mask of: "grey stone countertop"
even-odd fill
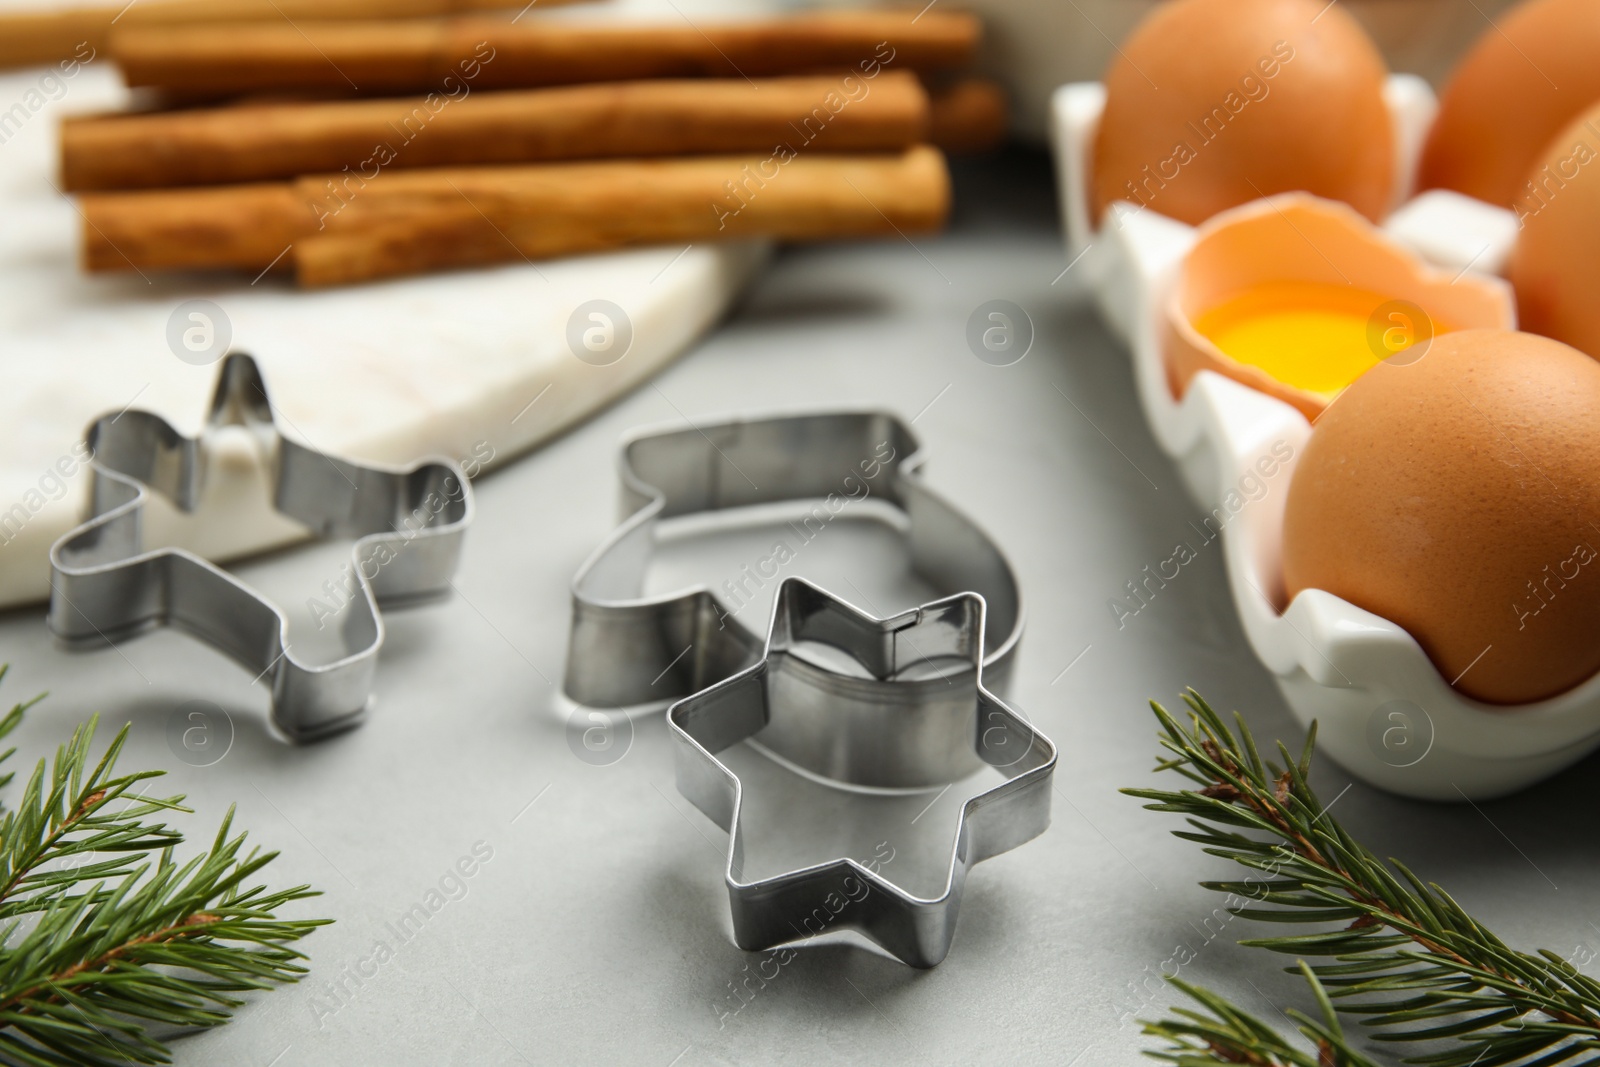
[[[36,608],[0,615],[0,658],[13,663],[7,697],[51,691],[16,737],[30,764],[91,713],[134,724],[124,766],[169,768],[160,786],[191,797],[191,844],[206,840],[232,801],[253,840],[283,852],[265,872],[272,885],[312,882],[326,894],[293,910],[339,920],[308,939],[312,971],[304,983],[255,998],[229,1026],[176,1042],[177,1063],[249,1066],[637,1063],[642,1065],[992,1062],[1112,1067],[1143,1062],[1136,1018],[1175,1002],[1154,978],[1164,968],[1217,987],[1267,1018],[1303,999],[1280,959],[1233,944],[1247,929],[1196,883],[1225,869],[1169,835],[1177,819],[1145,812],[1116,788],[1153,782],[1154,721],[1145,704],[1194,686],[1222,709],[1244,711],[1262,739],[1303,737],[1240,633],[1216,548],[1207,546],[1136,615],[1120,619],[1108,605],[1145,566],[1168,558],[1200,515],[1141,419],[1125,352],[1108,336],[1061,254],[1047,159],[1021,152],[958,168],[956,218],[943,236],[784,250],[726,322],[672,368],[558,441],[483,478],[455,597],[390,613],[370,719],[357,731],[295,748],[268,732],[266,691],[220,655],[174,632],[156,632],[111,649],[71,652],[55,647]],[[1060,747],[1050,831],[972,871],[950,957],[935,970],[912,970],[848,935],[828,934],[775,964],[734,946],[722,876],[726,836],[677,793],[662,714],[638,714],[605,759],[577,757],[557,689],[564,662],[572,572],[616,523],[616,442],[630,428],[742,411],[880,405],[912,419],[929,455],[928,482],[985,525],[1018,567],[1029,616],[1010,695]],[[1399,854],[1519,947],[1546,947],[1585,963],[1600,946],[1600,844],[1583,798],[1593,759],[1517,797],[1473,807],[1423,804],[1380,794],[1323,762],[1314,781],[1342,819],[1381,854]],[[881,525],[860,523],[801,551],[786,572],[854,583],[880,607],[915,603],[897,539]],[[908,808],[849,847],[890,842],[907,883],[938,876],[959,802],[947,796],[920,813]],[[760,529],[664,550],[652,587],[695,576],[715,584],[764,550]],[[1023,307],[1037,335],[1026,359],[1001,368],[976,359],[965,338],[973,310],[997,297]],[[764,863],[826,847],[849,813],[799,802],[772,805]],[[195,699],[220,706],[233,728],[231,749],[210,767],[186,764],[168,734],[178,708]],[[325,555],[293,551],[245,567],[248,576],[279,586]]]

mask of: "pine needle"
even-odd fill
[[[1302,962],[1301,970],[1317,999],[1322,1018],[1316,1020],[1292,1009],[1287,1013],[1298,1025],[1299,1033],[1311,1043],[1308,1051],[1292,1044],[1271,1027],[1244,1012],[1214,993],[1170,976],[1168,981],[1201,1005],[1204,1011],[1174,1007],[1174,1018],[1144,1024],[1143,1033],[1168,1040],[1168,1047],[1148,1054],[1153,1058],[1181,1067],[1209,1067],[1216,1064],[1247,1064],[1256,1067],[1379,1067],[1347,1043],[1332,1004],[1316,976]]]
[[[331,920],[279,920],[275,913],[285,905],[319,894],[305,885],[273,892],[252,880],[278,853],[244,852],[245,833],[233,834],[231,808],[207,851],[180,864],[173,855],[184,834],[156,818],[190,813],[181,796],[146,798],[143,784],[165,772],[116,773],[115,765],[129,732],[125,725],[96,761],[91,762],[97,722],[93,719],[56,750],[54,761],[39,760],[16,805],[0,807],[0,1063],[9,1067],[113,1067],[171,1062],[167,1046],[148,1029],[175,1034],[224,1024],[243,1002],[239,995],[297,980],[307,971],[292,944]],[[19,726],[30,703],[15,705],[0,721],[0,740]],[[13,781],[9,772],[0,778],[0,788]],[[2,765],[16,749],[0,754]]]
[[[1205,882],[1204,887],[1229,895],[1228,911],[1254,921],[1310,926],[1305,932],[1248,940],[1240,943],[1318,961],[1296,965],[1328,1011],[1322,1023],[1302,1022],[1316,1031],[1320,1060],[1291,1052],[1272,1028],[1245,1024],[1248,1018],[1213,994],[1177,983],[1208,1009],[1212,1037],[1232,1035],[1233,1045],[1217,1044],[1213,1058],[1172,1059],[1169,1053],[1156,1054],[1178,1064],[1244,1063],[1277,1066],[1369,1063],[1345,1047],[1334,1023],[1335,1011],[1361,1020],[1379,1041],[1423,1044],[1422,1052],[1403,1062],[1439,1067],[1547,1067],[1600,1064],[1600,984],[1554,953],[1514,951],[1466,912],[1438,885],[1424,881],[1397,860],[1382,861],[1353,838],[1323,807],[1307,782],[1315,740],[1315,725],[1297,760],[1280,743],[1277,762],[1262,760],[1242,716],[1228,724],[1192,689],[1186,695],[1187,725],[1153,702],[1162,730],[1159,769],[1180,774],[1194,786],[1179,790],[1127,789],[1122,792],[1147,800],[1147,809],[1185,815],[1188,828],[1173,833],[1249,871],[1241,880]],[[1148,1032],[1181,1039],[1180,1022],[1151,1023]],[[1196,1013],[1184,1011],[1178,1019],[1197,1020]]]

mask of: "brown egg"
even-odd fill
[[[1600,97],[1600,5],[1591,0],[1529,0],[1487,26],[1448,82],[1422,158],[1419,180],[1422,188],[1448,188],[1497,205],[1511,205],[1523,192],[1536,160],[1560,129]]]
[[[1407,365],[1381,364],[1356,381],[1320,417],[1296,467],[1286,503],[1283,537],[1284,584],[1290,598],[1309,588],[1324,589],[1403,627],[1419,642],[1446,681],[1470,697],[1494,704],[1519,704],[1555,696],[1600,670],[1600,370],[1600,363],[1561,343],[1524,333],[1474,329],[1437,336],[1421,358]]]
[[[1112,201],[1128,200],[1193,225],[1238,204],[1283,191],[1305,191],[1344,202],[1377,221],[1389,206],[1394,180],[1391,122],[1382,95],[1386,72],[1380,53],[1358,24],[1339,7],[1311,0],[1172,0],[1157,7],[1123,44],[1105,77],[1106,103],[1093,150],[1092,208],[1096,219]]]
[[[1532,181],[1513,205],[1523,227],[1513,251],[1509,275],[1517,294],[1519,321],[1524,329],[1562,341],[1600,359],[1600,226],[1600,105],[1590,109],[1555,137],[1530,172]]]

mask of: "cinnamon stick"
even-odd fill
[[[951,192],[942,154],[919,145],[903,153],[837,156],[788,153],[643,161],[621,161],[404,171],[357,185],[345,174],[247,186],[94,194],[82,197],[84,266],[90,270],[225,268],[259,271],[276,264],[308,287],[334,285],[446,268],[558,256],[648,243],[709,241],[753,237],[807,240],[927,232],[943,224]]]
[[[473,88],[516,88],[649,78],[688,77],[752,78],[843,69],[869,76],[884,68],[934,71],[962,67],[973,58],[981,30],[971,16],[930,11],[836,11],[805,13],[741,22],[647,25],[617,22],[584,25],[527,18],[516,22],[468,17],[412,23],[330,22],[300,26],[262,23],[243,33],[229,26],[118,27],[110,46],[129,86],[159,88],[184,94],[223,95],[289,90],[368,94],[452,91],[452,83],[470,82]]]
[[[1008,131],[1009,106],[1004,91],[994,82],[978,78],[964,78],[933,93],[930,102],[930,123],[927,139],[950,154],[976,154],[991,151],[1004,142]]]
[[[66,192],[248,182],[346,170],[370,177],[392,168],[768,151],[780,143],[837,151],[900,151],[924,139],[929,123],[928,96],[911,73],[887,71],[874,79],[849,75],[762,79],[662,80],[389,100],[286,104],[67,119],[61,129],[61,181]]]
[[[206,22],[413,18],[434,17],[461,12],[520,6],[508,0],[140,0],[136,4],[114,3],[108,5],[0,13],[0,68],[45,64],[105,50],[114,26],[165,25]],[[540,0],[541,7],[574,2],[579,0]]]

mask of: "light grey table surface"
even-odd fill
[[[1261,736],[1301,739],[1267,673],[1249,653],[1227,594],[1219,551],[1207,550],[1122,630],[1106,603],[1148,563],[1166,558],[1198,513],[1140,418],[1126,354],[1107,336],[1063,260],[1044,157],[1021,154],[959,169],[956,219],[943,237],[784,251],[726,323],[667,372],[570,434],[478,482],[479,511],[452,600],[391,613],[369,722],[323,744],[290,748],[266,730],[267,693],[216,653],[170,632],[82,654],[56,648],[35,609],[0,616],[0,657],[14,664],[5,695],[52,692],[17,735],[24,760],[37,758],[89,713],[134,724],[125,766],[170,768],[162,784],[191,796],[197,840],[237,801],[239,824],[283,855],[266,870],[273,884],[315,883],[326,895],[293,910],[339,920],[306,941],[313,968],[306,982],[256,999],[226,1028],[177,1041],[181,1065],[632,1063],[650,1067],[837,1062],[1134,1065],[1144,1044],[1132,1020],[1174,999],[1149,980],[1184,945],[1184,977],[1216,985],[1264,1015],[1299,1000],[1278,959],[1233,944],[1248,924],[1213,919],[1219,901],[1194,883],[1222,869],[1167,833],[1176,820],[1144,812],[1117,787],[1152,782],[1153,721],[1144,703],[1195,686],[1222,708],[1245,710]],[[677,794],[662,715],[640,715],[622,758],[597,766],[574,756],[556,689],[564,663],[571,573],[616,522],[615,443],[630,428],[734,412],[846,404],[890,407],[914,422],[930,454],[929,482],[985,524],[1017,565],[1030,613],[1011,695],[1061,748],[1051,830],[972,872],[952,953],[934,971],[914,971],[847,938],[807,945],[746,1003],[731,992],[758,959],[734,947],[721,877],[725,836]],[[1381,795],[1324,764],[1314,778],[1342,819],[1381,852],[1400,854],[1513,941],[1587,959],[1600,944],[1599,846],[1588,800],[1593,759],[1516,798],[1475,807],[1426,805]],[[866,529],[796,559],[796,572],[856,583],[874,601],[913,598],[896,545]],[[990,298],[1012,299],[1029,313],[1038,336],[1028,357],[1007,368],[980,363],[964,340],[969,313]],[[209,768],[179,762],[167,740],[174,709],[191,699],[215,702],[234,722],[232,750]],[[926,846],[947,847],[954,797],[870,834],[895,841],[907,881],[937,876]],[[717,582],[747,558],[720,544],[668,552],[653,587],[691,574]],[[491,855],[407,941],[391,928],[473,850]],[[771,813],[806,848],[822,848],[850,816],[796,802]],[[294,571],[294,553],[250,568],[265,581]]]

